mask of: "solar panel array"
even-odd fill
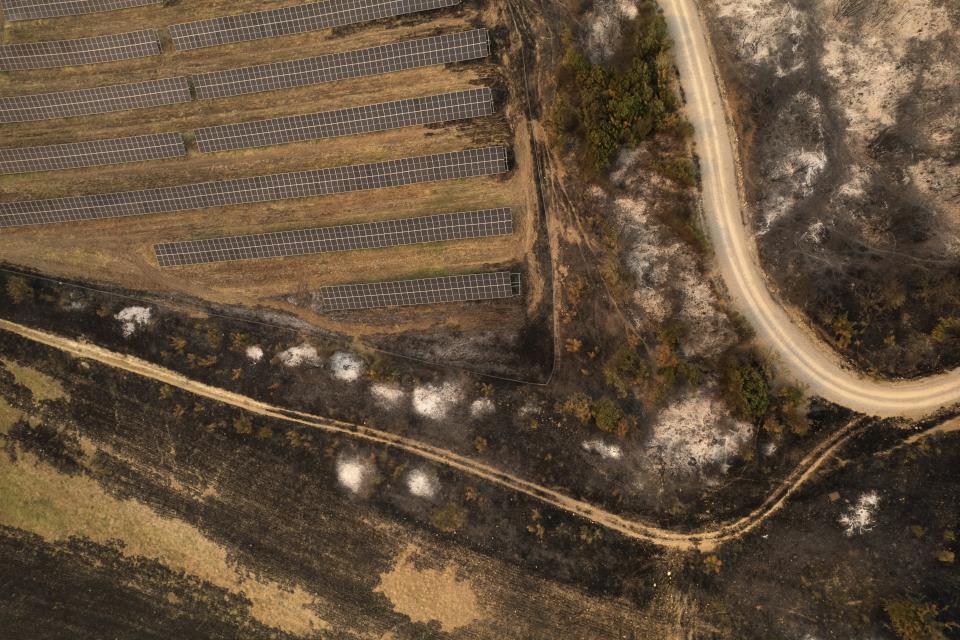
[[[9,123],[41,120],[111,112],[187,102],[191,100],[189,84],[186,77],[174,77],[129,84],[115,85],[44,94],[4,97],[0,97],[0,122]]]
[[[514,231],[510,208],[501,208],[431,215],[423,217],[298,230],[158,244],[154,247],[157,260],[161,267],[318,254],[322,253],[392,247],[415,244],[509,235]]]
[[[0,69],[9,70],[20,70],[50,68],[98,63],[159,55],[161,51],[159,35],[155,29],[69,40],[23,43],[0,45]]]
[[[67,144],[22,148],[10,148],[0,149],[0,174],[12,174],[98,166],[186,156],[186,146],[180,133],[161,133],[141,136],[89,141]]]
[[[260,39],[313,31],[325,28],[361,23],[388,17],[446,7],[459,4],[461,0],[326,0],[319,2],[306,3],[286,7],[172,25],[170,31],[175,47],[179,50],[185,50]]]
[[[191,76],[198,98],[205,99],[239,95],[322,83],[345,79],[377,75],[402,70],[481,58],[489,56],[489,38],[485,28],[405,41],[363,49],[296,60],[217,71]]]
[[[507,154],[505,146],[465,150],[365,164],[158,188],[135,191],[41,200],[6,202],[0,203],[0,227],[5,227],[129,216],[315,196],[398,186],[416,183],[497,174],[507,171]]]
[[[63,16],[70,16],[109,11],[126,8],[161,4],[166,0],[0,0],[6,20],[12,21],[38,19]]]
[[[385,282],[343,285],[321,288],[315,295],[320,309],[325,311],[367,309],[371,308],[485,300],[513,297],[519,295],[520,275],[507,272],[496,272]]]
[[[199,150],[206,153],[228,150],[249,148],[367,133],[408,126],[430,124],[490,115],[493,111],[492,91],[488,88],[480,88],[431,96],[415,98],[324,112],[283,117],[196,129],[194,133]]]

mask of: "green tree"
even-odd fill
[[[753,362],[741,362],[729,366],[726,375],[726,384],[728,400],[735,413],[739,418],[756,423],[767,413],[770,405],[770,394],[766,374],[762,367]]]
[[[593,409],[594,417],[597,427],[603,431],[609,433],[617,432],[621,423],[626,417],[623,410],[616,401],[608,397],[604,397],[595,403]]]

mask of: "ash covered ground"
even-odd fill
[[[824,2],[753,0],[711,0],[704,3],[741,139],[747,194],[762,259],[784,298],[803,310],[824,337],[863,368],[891,376],[915,376],[960,365],[960,128],[960,38],[960,5],[940,0],[832,0]]]

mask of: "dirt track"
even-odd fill
[[[713,59],[695,0],[660,0],[675,47],[674,51],[687,103],[687,115],[694,127],[701,172],[704,210],[710,237],[724,280],[735,306],[756,330],[758,338],[776,354],[779,368],[811,393],[862,413],[873,415],[919,417],[960,401],[960,370],[920,379],[899,381],[878,381],[847,368],[833,351],[813,334],[799,314],[788,310],[772,296],[759,262],[751,229],[744,223],[738,186],[734,136],[728,120]]]
[[[865,428],[868,422],[854,421],[840,429],[815,448],[763,503],[744,517],[700,531],[673,531],[640,521],[628,519],[542,486],[538,485],[486,464],[419,441],[375,429],[281,408],[235,393],[201,383],[158,365],[131,356],[113,352],[98,346],[30,328],[5,320],[0,320],[1,329],[81,358],[87,359],[171,385],[197,395],[237,407],[256,414],[319,430],[342,434],[370,442],[397,448],[431,461],[526,495],[612,530],[630,538],[669,549],[710,551],[722,544],[736,539],[760,525],[780,510],[790,496],[808,480],[845,442]]]

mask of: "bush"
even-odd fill
[[[960,343],[960,318],[952,317],[942,317],[931,333],[932,340],[936,343]]]
[[[766,373],[760,364],[751,361],[730,364],[725,375],[726,380],[727,400],[737,417],[755,423],[759,422],[768,411],[770,403],[770,393]]]
[[[602,371],[606,383],[615,389],[619,397],[626,398],[633,388],[642,384],[647,379],[649,372],[645,361],[638,351],[628,344],[623,344],[604,365]]]
[[[622,421],[625,420],[626,416],[623,410],[616,401],[611,398],[605,397],[595,403],[593,409],[594,417],[597,427],[601,430],[608,433],[618,432]]]
[[[568,397],[563,403],[558,406],[558,412],[562,414],[575,417],[585,424],[588,421],[592,414],[590,398],[584,392],[575,392]]]
[[[466,521],[466,512],[456,504],[449,503],[445,505],[437,508],[430,513],[430,521],[433,526],[444,533],[454,533],[462,528]]]
[[[945,632],[949,629],[956,628],[956,624],[941,622],[936,619],[940,612],[936,605],[909,599],[901,599],[886,601],[883,607],[897,636],[902,640],[946,640]]]
[[[13,303],[19,304],[33,297],[33,290],[28,281],[23,278],[15,276],[8,277],[6,285],[6,291],[8,296]]]
[[[658,164],[658,169],[663,176],[683,187],[688,188],[695,186],[697,181],[697,173],[696,168],[691,158],[687,157],[672,157]]]

